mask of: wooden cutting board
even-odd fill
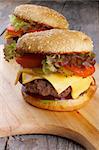
[[[20,134],[29,134],[34,133],[39,134],[50,134],[57,135],[69,138],[74,140],[80,143],[88,149],[91,150],[99,150],[99,65],[96,65],[96,71],[95,76],[97,83],[97,90],[95,95],[91,101],[84,107],[81,109],[77,111],[69,112],[55,112],[39,109],[32,106],[28,104],[23,100],[20,89],[21,89],[21,85],[19,84],[15,87],[14,83],[19,66],[12,62],[11,63],[5,62],[3,58],[2,45],[0,48],[0,137],[1,137]]]

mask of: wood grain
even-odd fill
[[[91,150],[98,149],[99,145],[99,141],[96,139],[99,139],[99,109],[99,105],[98,101],[99,97],[99,88],[97,88],[97,91],[93,99],[88,105],[81,109],[77,111],[71,112],[64,112],[62,113],[43,110],[36,108],[26,103],[25,102],[22,97],[20,89],[21,89],[21,85],[19,83],[16,87],[14,84],[14,80],[16,76],[17,70],[20,67],[14,62],[10,63],[6,62],[3,58],[3,53],[1,49],[0,57],[1,59],[0,64],[1,62],[0,73],[0,103],[0,137],[8,136],[12,135],[21,134],[29,134],[33,133],[40,134],[38,133],[46,134],[50,134],[57,135],[70,138],[80,143],[86,147]],[[99,85],[99,76],[98,78],[99,71],[99,67],[98,65],[96,66],[97,70],[95,76],[96,77],[97,85]]]
[[[99,2],[94,0],[95,1],[85,0],[75,0],[69,1],[61,0],[54,2],[56,1],[45,1],[47,2],[40,0],[36,1],[32,0],[0,0],[0,31],[2,31],[2,29],[6,27],[8,21],[8,15],[11,14],[11,13],[17,4],[18,5],[24,3],[33,3],[48,6],[60,12],[61,12],[66,16],[70,23],[70,27],[71,29],[75,29],[83,31],[90,35],[94,40],[95,44],[95,51],[97,55],[97,61],[99,64],[99,49],[98,51],[99,46],[98,42],[99,32]],[[26,150],[30,149],[28,150],[34,149],[37,150],[62,150],[84,150],[84,148],[82,148],[77,144],[69,140],[54,136],[55,137],[51,136],[43,135],[42,136],[36,135],[23,135],[25,136],[20,135],[22,136],[17,136],[6,138],[0,138],[0,150],[8,149],[13,150],[17,149]],[[92,121],[95,113],[94,114],[90,114],[90,110],[91,112],[92,110],[91,104],[87,104],[89,105],[90,109],[87,109],[87,105],[83,110],[80,110],[80,113],[83,113],[84,115],[88,115],[90,122]],[[4,42],[1,36],[0,38],[0,43],[2,43]],[[33,144],[30,142],[28,142],[32,140],[34,141]],[[98,108],[94,110],[95,112]],[[30,145],[30,148],[28,146],[26,145]],[[88,111],[88,114],[85,112]],[[96,122],[97,125],[97,120],[95,120]],[[49,143],[47,146],[47,142]],[[99,115],[98,113],[97,117]],[[0,66],[1,68],[1,64]],[[1,84],[1,80],[0,82]]]
[[[26,150],[84,150],[84,148],[75,143],[75,146],[71,140],[66,140],[65,138],[55,137],[57,136],[45,135],[22,135],[20,136],[10,136],[10,137],[7,142],[7,146],[6,149],[9,150],[7,149],[12,150],[23,150],[21,149]]]

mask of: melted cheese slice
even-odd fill
[[[22,83],[25,84],[37,79],[41,79],[41,77],[33,75],[28,74],[26,73],[22,73]]]
[[[25,84],[32,81],[36,79],[45,79],[49,81],[56,90],[58,94],[62,93],[62,92],[70,86],[71,86],[72,90],[71,94],[74,99],[75,99],[82,93],[88,89],[90,85],[93,81],[93,78],[90,76],[85,78],[76,76],[75,75],[66,77],[67,76],[62,75],[59,73],[54,73],[46,75],[38,75],[30,73],[30,75],[28,70],[28,74],[26,70],[24,73],[24,69],[22,72],[21,70],[22,78],[22,83]],[[19,76],[18,74],[17,81],[19,80]]]
[[[60,74],[50,74],[52,75],[44,76],[45,78],[46,79],[51,83],[56,90],[58,94],[62,93],[62,92],[70,86],[71,86],[72,90],[71,94],[74,99],[76,98],[82,93],[87,90],[92,82],[93,78],[92,80],[92,77],[88,76],[90,77],[84,78],[76,76],[69,76],[67,77]]]

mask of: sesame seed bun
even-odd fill
[[[89,89],[81,95],[77,98],[79,99],[62,100],[53,100],[51,101],[50,99],[50,101],[38,99],[34,97],[28,95],[24,92],[22,90],[22,94],[23,96],[25,101],[34,106],[39,108],[55,111],[71,111],[79,109],[83,106],[90,100],[91,100],[91,99],[94,94],[96,90],[96,84],[92,85],[90,85]]]
[[[52,29],[50,30],[44,31],[32,33],[28,33],[24,35],[20,38],[19,39],[17,45],[17,50],[21,51],[25,53],[56,53],[63,54],[73,52],[89,52],[93,50],[93,43],[90,37],[89,37],[85,34],[81,32],[73,30],[66,30]]]
[[[31,23],[33,23],[33,21],[40,23],[42,23],[50,26],[56,28],[66,28],[64,29],[68,28],[69,25],[65,17],[56,11],[47,7],[35,5],[27,4],[23,4],[25,5],[20,5],[16,7],[13,14],[21,19],[25,20]]]

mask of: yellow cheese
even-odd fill
[[[68,87],[71,86],[72,87],[72,91],[71,94],[74,99],[76,98],[82,93],[88,89],[93,80],[94,79],[90,76],[86,78],[78,77],[79,76],[74,76],[66,79],[66,83]]]
[[[69,79],[69,78],[59,73],[53,73],[55,74],[45,75],[44,74],[44,78],[50,82],[56,90],[58,94],[62,93],[65,89],[69,87],[69,84],[67,83]]]
[[[57,74],[46,75],[48,76],[45,75],[44,78],[46,79],[51,83],[58,93],[59,94],[61,93],[70,86],[71,86],[72,90],[71,94],[74,99],[76,98],[82,93],[88,89],[93,79],[91,76],[90,76],[86,78],[84,78],[76,76],[69,76],[67,77],[57,73]]]
[[[70,86],[71,86],[72,90],[71,94],[74,99],[75,99],[82,93],[88,89],[90,85],[93,81],[93,78],[90,76],[85,78],[73,75],[74,76],[69,76],[67,77],[63,75],[62,75],[59,73],[55,73],[44,75],[45,74],[39,75],[41,74],[37,75],[39,74],[36,75],[36,73],[34,74],[33,72],[33,75],[31,70],[29,74],[29,70],[27,71],[23,69],[23,71],[21,71],[22,75],[22,83],[25,84],[32,81],[36,79],[45,79],[49,81],[56,90],[58,94],[62,93],[62,92]],[[19,76],[17,79],[18,81]]]
[[[41,77],[29,74],[25,73],[22,73],[22,83],[25,84],[32,81],[36,79],[40,79]]]

